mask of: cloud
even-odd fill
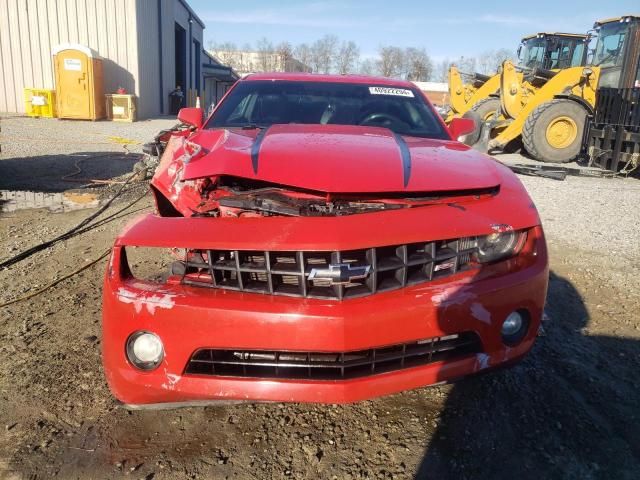
[[[510,15],[488,14],[484,14],[479,17],[478,21],[483,23],[487,23],[511,26],[530,25],[535,25],[541,22],[533,20],[529,17],[518,16]]]
[[[200,16],[204,21],[214,23],[269,25],[327,28],[347,28],[362,25],[362,22],[342,17],[339,11],[344,5],[340,3],[321,2],[297,5],[286,8],[277,8],[248,11],[243,9],[234,11],[227,8],[226,11],[205,11]]]
[[[477,17],[445,17],[433,19],[433,22],[451,25],[470,25],[480,23],[507,26],[516,26],[535,25],[541,22],[529,17],[509,15],[491,14],[484,14]],[[405,23],[408,21],[403,19],[397,21],[401,23]]]

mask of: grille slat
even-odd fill
[[[188,250],[182,282],[190,285],[266,294],[340,300],[371,295],[379,292],[393,290],[443,277],[471,267],[473,254],[477,249],[477,237],[467,237],[459,239],[387,246],[356,250],[325,252],[299,251],[286,251]],[[355,268],[368,265],[370,269],[366,278],[356,279],[347,284],[335,284],[328,278],[308,278],[313,269],[328,269],[331,264],[347,264]]]
[[[481,352],[482,348],[478,335],[472,332],[465,332],[458,334],[365,350],[341,352],[304,352],[253,350],[202,349],[195,352],[186,367],[185,374],[262,378],[313,379],[340,380],[368,376],[427,364],[438,361],[449,360]]]

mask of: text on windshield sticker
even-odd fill
[[[374,86],[368,88],[371,95],[387,95],[407,97],[415,97],[412,91],[408,89],[397,88],[387,87],[372,87]]]

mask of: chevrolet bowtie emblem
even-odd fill
[[[331,285],[344,285],[349,284],[355,280],[363,279],[367,277],[371,268],[369,265],[356,265],[345,263],[338,264],[332,264],[328,265],[328,268],[313,268],[308,276],[309,280],[318,279],[331,279]]]

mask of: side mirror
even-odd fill
[[[476,130],[476,121],[471,118],[454,118],[450,123],[448,127],[450,133],[453,139],[456,140],[461,136],[469,134]]]
[[[178,113],[178,120],[185,124],[192,126],[198,129],[202,127],[203,121],[203,111],[201,108],[193,107],[186,108],[181,108]]]

